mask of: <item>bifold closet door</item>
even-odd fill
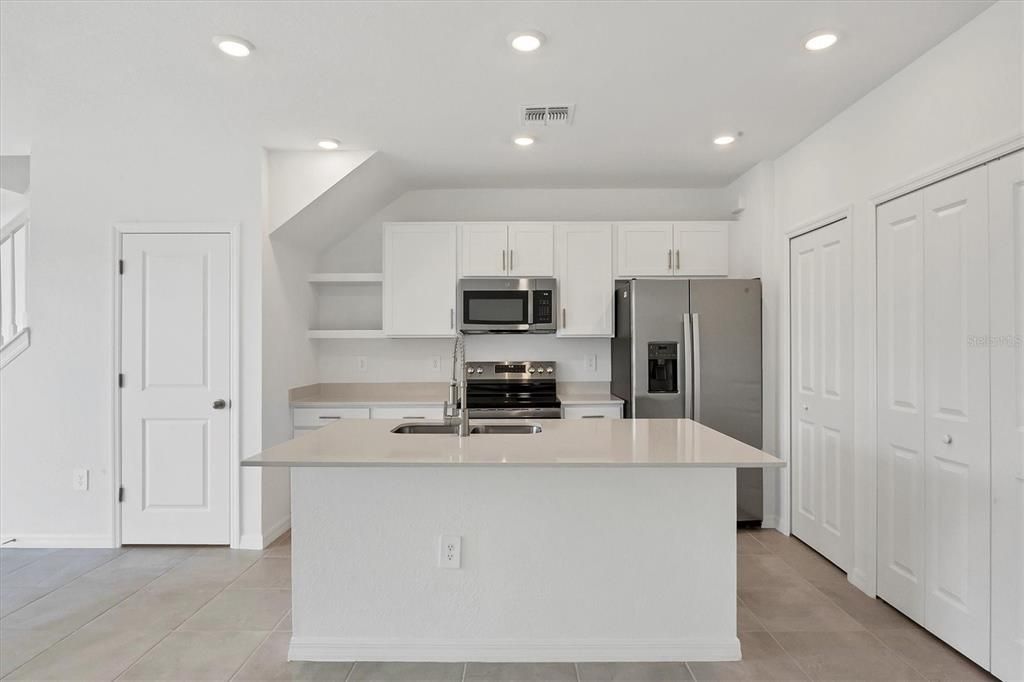
[[[992,475],[993,489],[992,520],[992,673],[1003,680],[1024,680],[1024,339],[1024,180],[1024,152],[1018,152],[989,165],[990,227],[991,242],[990,255],[991,311]]]
[[[878,404],[877,457],[877,594],[918,623],[924,624],[925,561],[924,332],[923,192],[917,192],[879,206],[877,212],[877,400]]]
[[[925,421],[924,425],[926,512],[925,624],[928,629],[979,664],[988,667],[990,635],[990,438],[989,349],[984,340],[989,332],[988,213],[987,168],[980,167],[924,188],[924,277]]]
[[[849,219],[845,218],[790,240],[791,404],[792,528],[795,535],[844,570],[848,570],[852,555],[852,498],[850,494],[853,471],[852,442],[853,401],[852,396],[852,328],[851,245]]]

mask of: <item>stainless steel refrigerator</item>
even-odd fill
[[[612,393],[625,401],[624,415],[628,418],[689,418],[755,447],[762,447],[761,280],[733,279],[709,280],[629,280],[616,281],[615,336],[612,341]],[[757,522],[763,519],[762,469],[739,469],[737,501],[739,522]]]

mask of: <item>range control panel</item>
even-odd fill
[[[552,361],[503,361],[501,362],[466,362],[466,368],[467,378],[471,380],[518,380],[547,379],[554,380],[556,376],[556,363]]]

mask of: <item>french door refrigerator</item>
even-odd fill
[[[612,341],[612,393],[623,400],[625,418],[689,418],[757,448],[762,447],[761,281],[753,279],[682,280],[616,280],[615,303],[615,335]],[[738,522],[757,522],[763,520],[762,469],[737,469]]]

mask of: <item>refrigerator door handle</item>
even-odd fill
[[[692,362],[693,356],[691,350],[691,313],[684,313],[682,320],[682,339],[683,345],[682,356],[682,374],[681,381],[683,389],[683,409],[682,416],[685,418],[693,418],[693,404],[692,381],[691,383],[693,368]]]
[[[693,357],[692,361],[693,367],[692,373],[693,381],[693,419],[699,423],[701,419],[701,357],[700,334],[699,313],[692,313],[692,323],[693,341],[692,339]]]

